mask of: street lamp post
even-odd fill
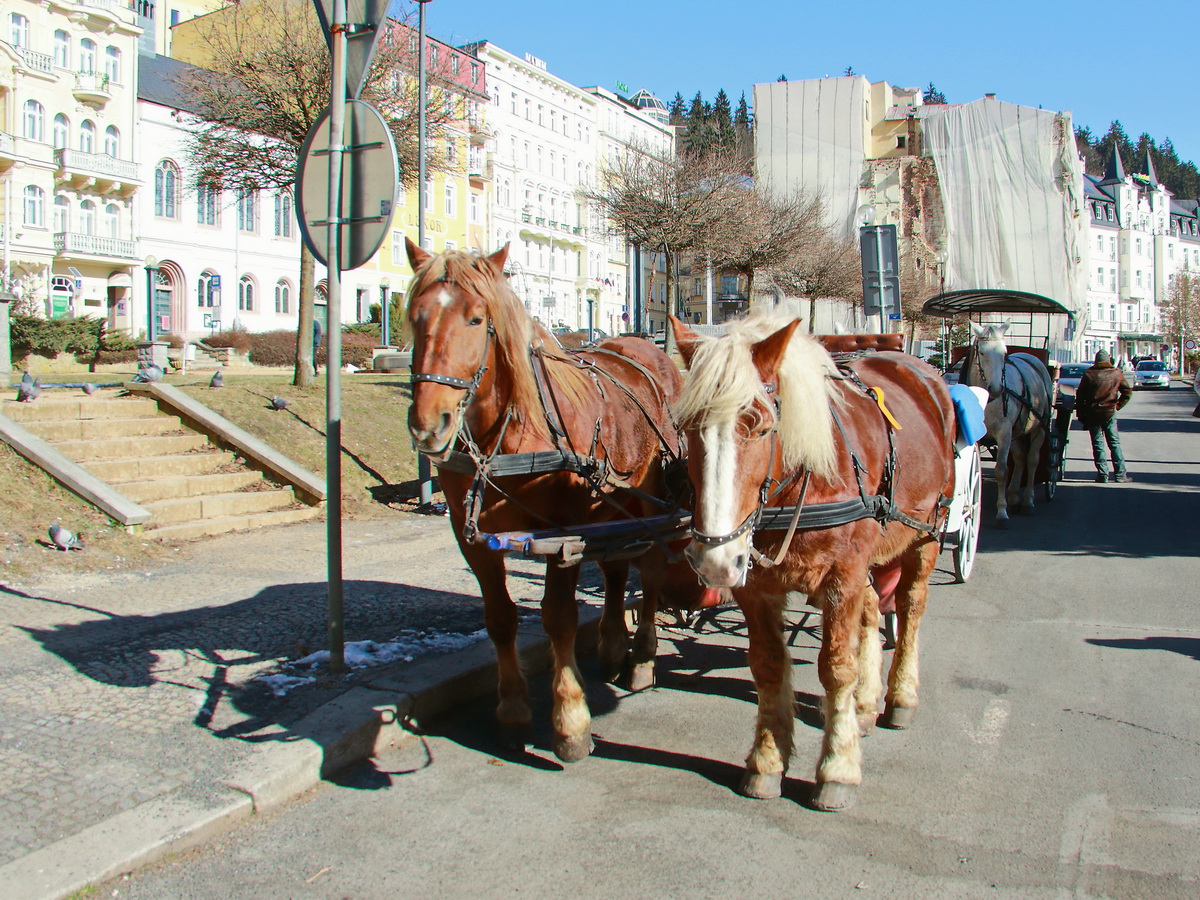
[[[427,112],[426,79],[425,14],[425,6],[431,0],[417,0],[418,4],[418,142],[418,245],[425,250],[425,233],[426,229],[425,212],[427,199],[426,166],[426,134]],[[427,510],[431,505],[433,493],[431,468],[428,458],[423,454],[418,454],[418,483],[419,505]]]
[[[588,315],[588,341],[590,342],[594,340],[594,298],[590,296],[587,297]]]
[[[937,258],[939,273],[939,294],[945,294],[946,268],[949,256],[948,249],[944,247],[937,253]],[[950,327],[948,318],[943,318],[942,323],[942,367],[944,371],[949,365],[948,355],[949,351],[949,331]]]
[[[391,349],[390,318],[390,279],[385,276],[381,280],[380,286],[381,298],[381,347],[385,349]]]
[[[154,282],[157,271],[157,258],[152,255],[146,255],[144,262],[144,266],[146,273],[147,297],[147,341],[152,342],[156,339],[154,300]]]

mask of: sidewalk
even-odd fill
[[[325,524],[306,523],[214,538],[186,547],[175,564],[146,572],[47,578],[32,585],[0,584],[4,628],[0,628],[0,797],[0,879],[5,895],[26,900],[50,900],[200,843],[243,819],[299,795],[330,773],[406,737],[405,721],[416,722],[493,689],[492,648],[485,636],[478,587],[457,550],[447,519],[398,514],[393,518],[345,522],[343,557],[347,642],[371,640],[412,657],[334,677],[325,673],[277,698],[258,677],[327,646]],[[524,611],[522,645],[534,663],[544,657],[544,640],[537,617],[541,565],[512,559],[509,589]],[[597,570],[588,567],[579,594],[590,602],[581,622],[594,621],[602,592]],[[454,652],[439,653],[447,635],[474,635],[453,640]]]

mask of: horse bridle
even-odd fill
[[[464,407],[470,403],[479,387],[488,368],[487,364],[492,342],[496,334],[493,322],[489,319],[487,325],[487,335],[481,361],[473,376],[469,379],[464,379],[439,373],[413,372],[410,377],[410,386],[414,387],[418,384],[426,382],[440,384],[465,391],[464,397],[460,402],[460,406]]]

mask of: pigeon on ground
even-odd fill
[[[27,383],[24,378],[18,387],[18,394],[16,400],[19,402],[31,402],[37,399],[42,393],[42,388],[39,377]]]
[[[163,369],[153,364],[140,367],[137,373],[131,380],[136,383],[151,383],[159,381],[163,376]]]
[[[32,385],[34,379],[33,379],[28,370],[24,370],[22,380],[21,378],[21,383],[27,385]]]
[[[90,396],[97,390],[97,386],[91,382],[82,384],[82,389],[85,394]]]
[[[62,527],[58,522],[53,522],[49,529],[49,536],[54,545],[61,550],[66,551],[75,549],[83,550],[83,544],[79,536],[73,534],[68,530]]]
[[[290,406],[289,401],[279,396],[273,396],[270,401],[272,409],[277,410],[282,410]]]
[[[214,389],[223,387],[223,375],[221,370],[217,370],[213,375],[210,381],[209,387]]]

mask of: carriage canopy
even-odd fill
[[[933,296],[923,304],[922,312],[927,315],[945,317],[963,314],[999,313],[1037,313],[1066,315],[1073,324],[1074,317],[1070,310],[1057,301],[1037,294],[1019,291],[987,288],[949,291]]]

